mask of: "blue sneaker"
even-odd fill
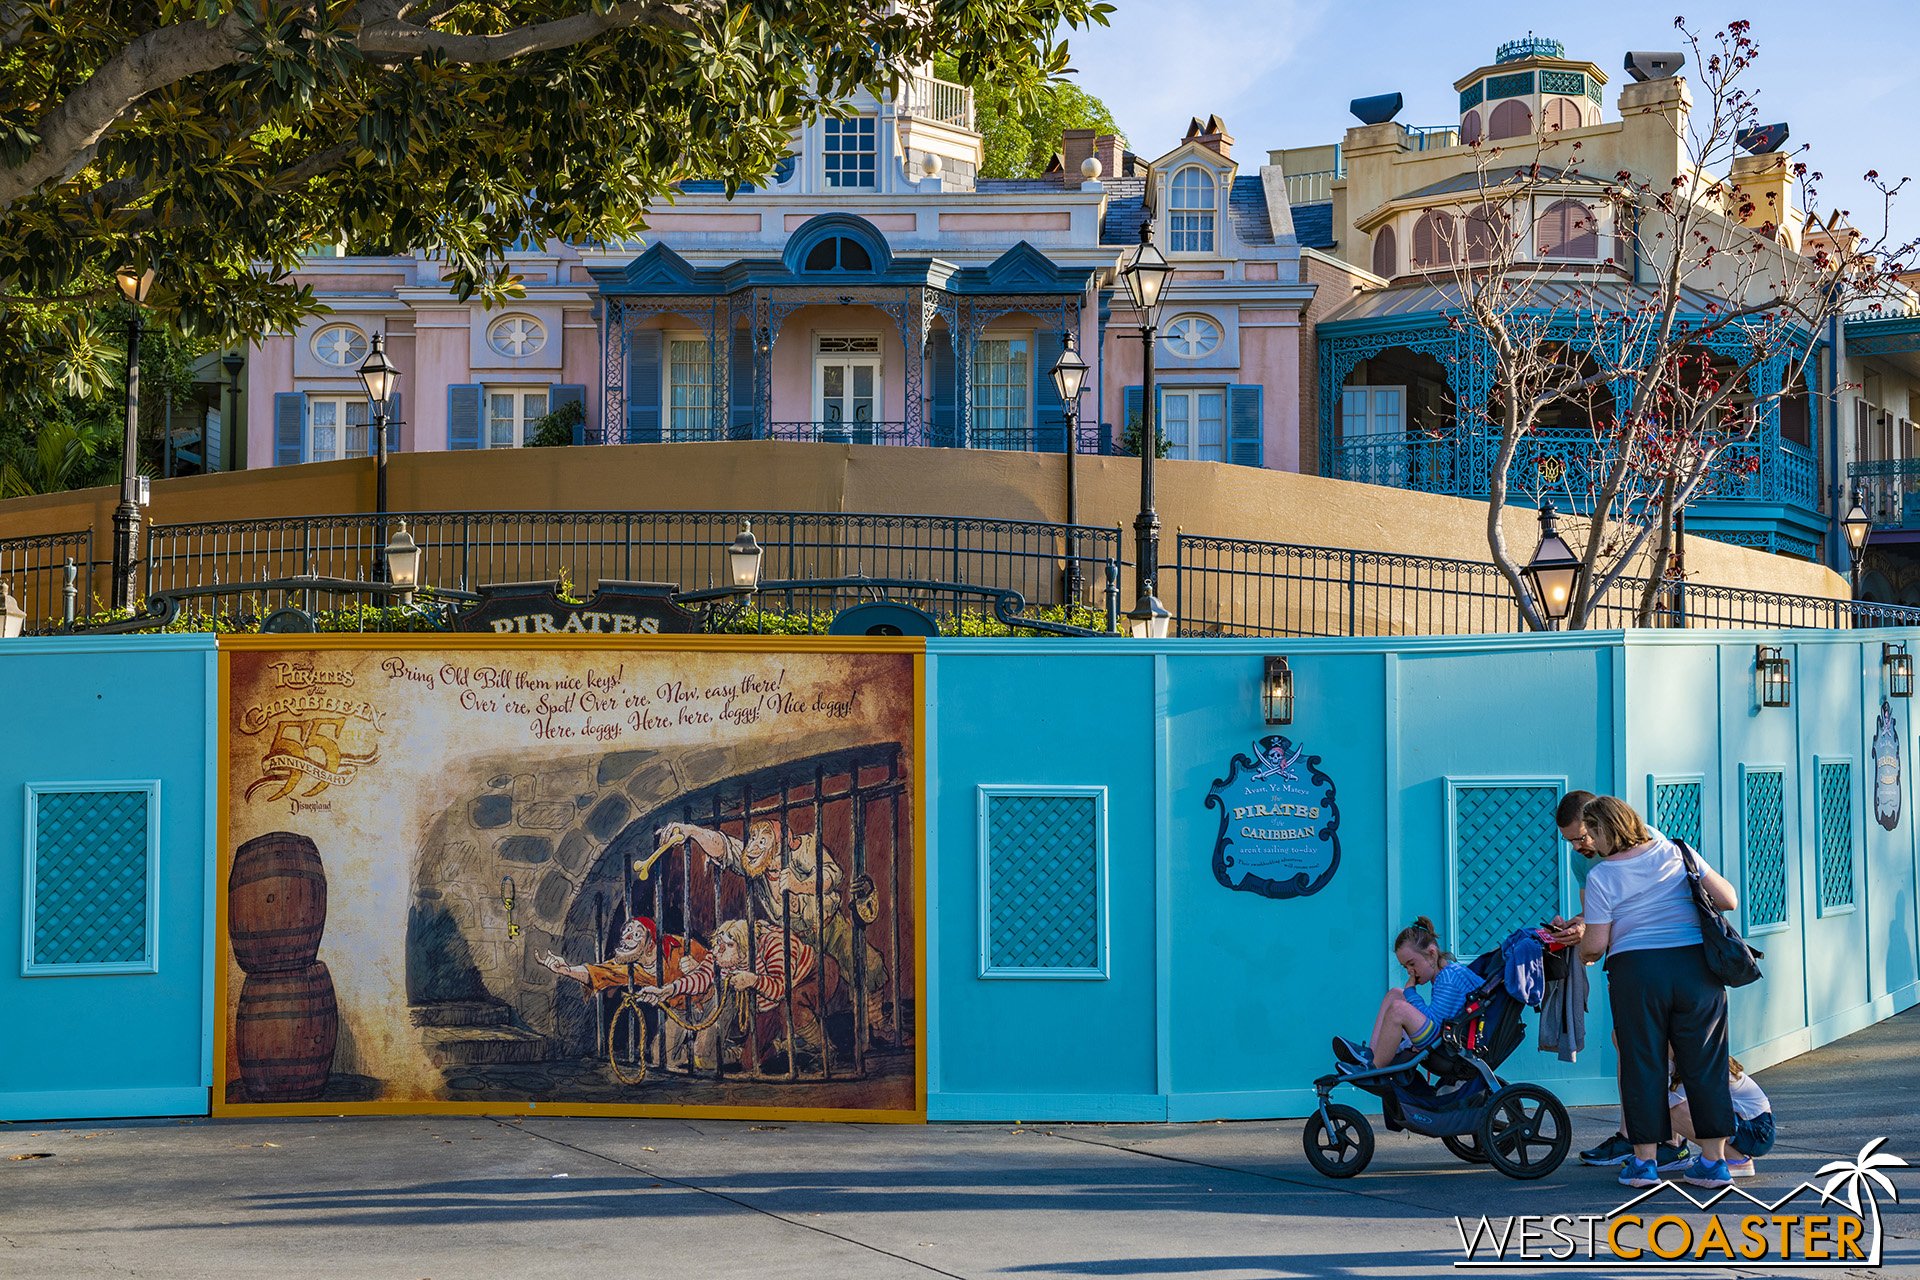
[[[1629,1155],[1621,1165],[1618,1181],[1621,1185],[1636,1188],[1647,1188],[1656,1186],[1661,1183],[1657,1166],[1653,1160],[1642,1160]]]
[[[1730,1186],[1732,1177],[1728,1164],[1725,1160],[1708,1161],[1703,1157],[1696,1157],[1683,1171],[1682,1180],[1692,1186],[1710,1189],[1722,1189]]]

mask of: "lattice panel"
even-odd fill
[[[1684,842],[1697,852],[1701,847],[1702,804],[1701,785],[1697,780],[1655,784],[1654,826],[1670,840]]]
[[[1535,84],[1534,74],[1530,71],[1526,72],[1504,74],[1491,77],[1485,81],[1486,95],[1489,101],[1530,94],[1534,92]]]
[[[1783,772],[1776,770],[1757,770],[1746,773],[1744,787],[1744,846],[1746,927],[1751,928],[1784,923],[1789,919],[1788,906]]]
[[[1561,853],[1554,818],[1561,792],[1553,786],[1461,785],[1453,790],[1454,877],[1457,887],[1454,949],[1464,958],[1495,948],[1511,930],[1552,916],[1561,910]]]
[[[1540,91],[1544,93],[1579,97],[1586,93],[1586,77],[1581,73],[1550,69],[1543,69],[1540,74]]]
[[[40,792],[36,795],[34,865],[35,883],[31,952],[34,965],[138,964],[148,957],[148,792],[141,790]]]
[[[1483,82],[1477,82],[1461,92],[1459,98],[1460,111],[1463,113],[1480,104],[1483,100]]]
[[[1853,768],[1850,762],[1821,763],[1818,767],[1818,838],[1820,901],[1822,911],[1854,905],[1854,849],[1852,816]]]
[[[988,800],[989,918],[988,963],[992,969],[1087,970],[1099,968],[1099,801],[1095,795],[989,795]]]

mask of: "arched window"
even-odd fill
[[[1543,132],[1583,128],[1585,122],[1580,104],[1572,98],[1547,98],[1542,111]]]
[[[1535,231],[1537,254],[1542,259],[1554,259],[1592,261],[1599,257],[1599,237],[1596,217],[1590,207],[1578,200],[1561,199],[1547,206],[1537,219]]]
[[[807,272],[864,272],[873,270],[871,257],[865,247],[857,241],[845,236],[836,236],[821,240],[808,252],[802,269]]]
[[[1415,226],[1413,240],[1413,268],[1417,270],[1450,265],[1454,259],[1455,226],[1452,215],[1442,210],[1428,210],[1421,215]]]
[[[1174,252],[1208,253],[1214,251],[1216,206],[1214,178],[1208,170],[1198,165],[1188,165],[1178,170],[1172,179],[1169,204],[1169,249]]]
[[[367,352],[368,344],[361,330],[350,324],[337,323],[323,326],[313,336],[311,346],[320,363],[337,368],[356,369]]]
[[[1471,211],[1466,218],[1465,236],[1467,260],[1471,262],[1485,262],[1494,257],[1497,250],[1508,238],[1507,213],[1494,205],[1482,204]]]
[[[1531,113],[1524,102],[1514,99],[1502,103],[1493,110],[1489,123],[1488,132],[1489,140],[1526,136],[1533,131]]]
[[[1460,135],[1460,140],[1463,145],[1471,145],[1480,141],[1482,136],[1482,123],[1479,110],[1473,110],[1466,113],[1462,120]]]
[[[1375,275],[1391,279],[1397,272],[1398,256],[1396,234],[1392,224],[1382,226],[1376,233],[1372,250],[1372,268]]]

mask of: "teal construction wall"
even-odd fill
[[[214,749],[218,663],[212,636],[172,636],[0,641],[0,690],[8,713],[0,740],[0,1015],[7,1028],[8,1050],[0,1056],[0,1119],[206,1114],[211,1080]],[[38,787],[77,786],[77,792],[38,792],[71,801],[39,807],[35,845],[26,845],[28,814]],[[136,863],[147,833],[132,818],[151,810],[151,879]]]

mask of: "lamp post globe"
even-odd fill
[[[732,584],[736,590],[746,593],[757,591],[763,552],[751,530],[750,522],[743,522],[742,529],[728,550],[729,562]]]
[[[1549,629],[1556,629],[1571,610],[1584,566],[1557,530],[1555,509],[1550,501],[1542,504],[1539,515],[1541,538],[1533,556],[1522,571],[1536,603],[1549,623]]]
[[[1854,503],[1840,523],[1848,546],[1850,557],[1852,593],[1857,597],[1860,589],[1861,568],[1872,522],[1857,494]]]
[[[388,581],[396,586],[410,589],[399,594],[400,603],[405,604],[411,601],[413,588],[418,585],[422,550],[408,530],[405,519],[401,519],[396,530],[384,548],[384,561]]]

